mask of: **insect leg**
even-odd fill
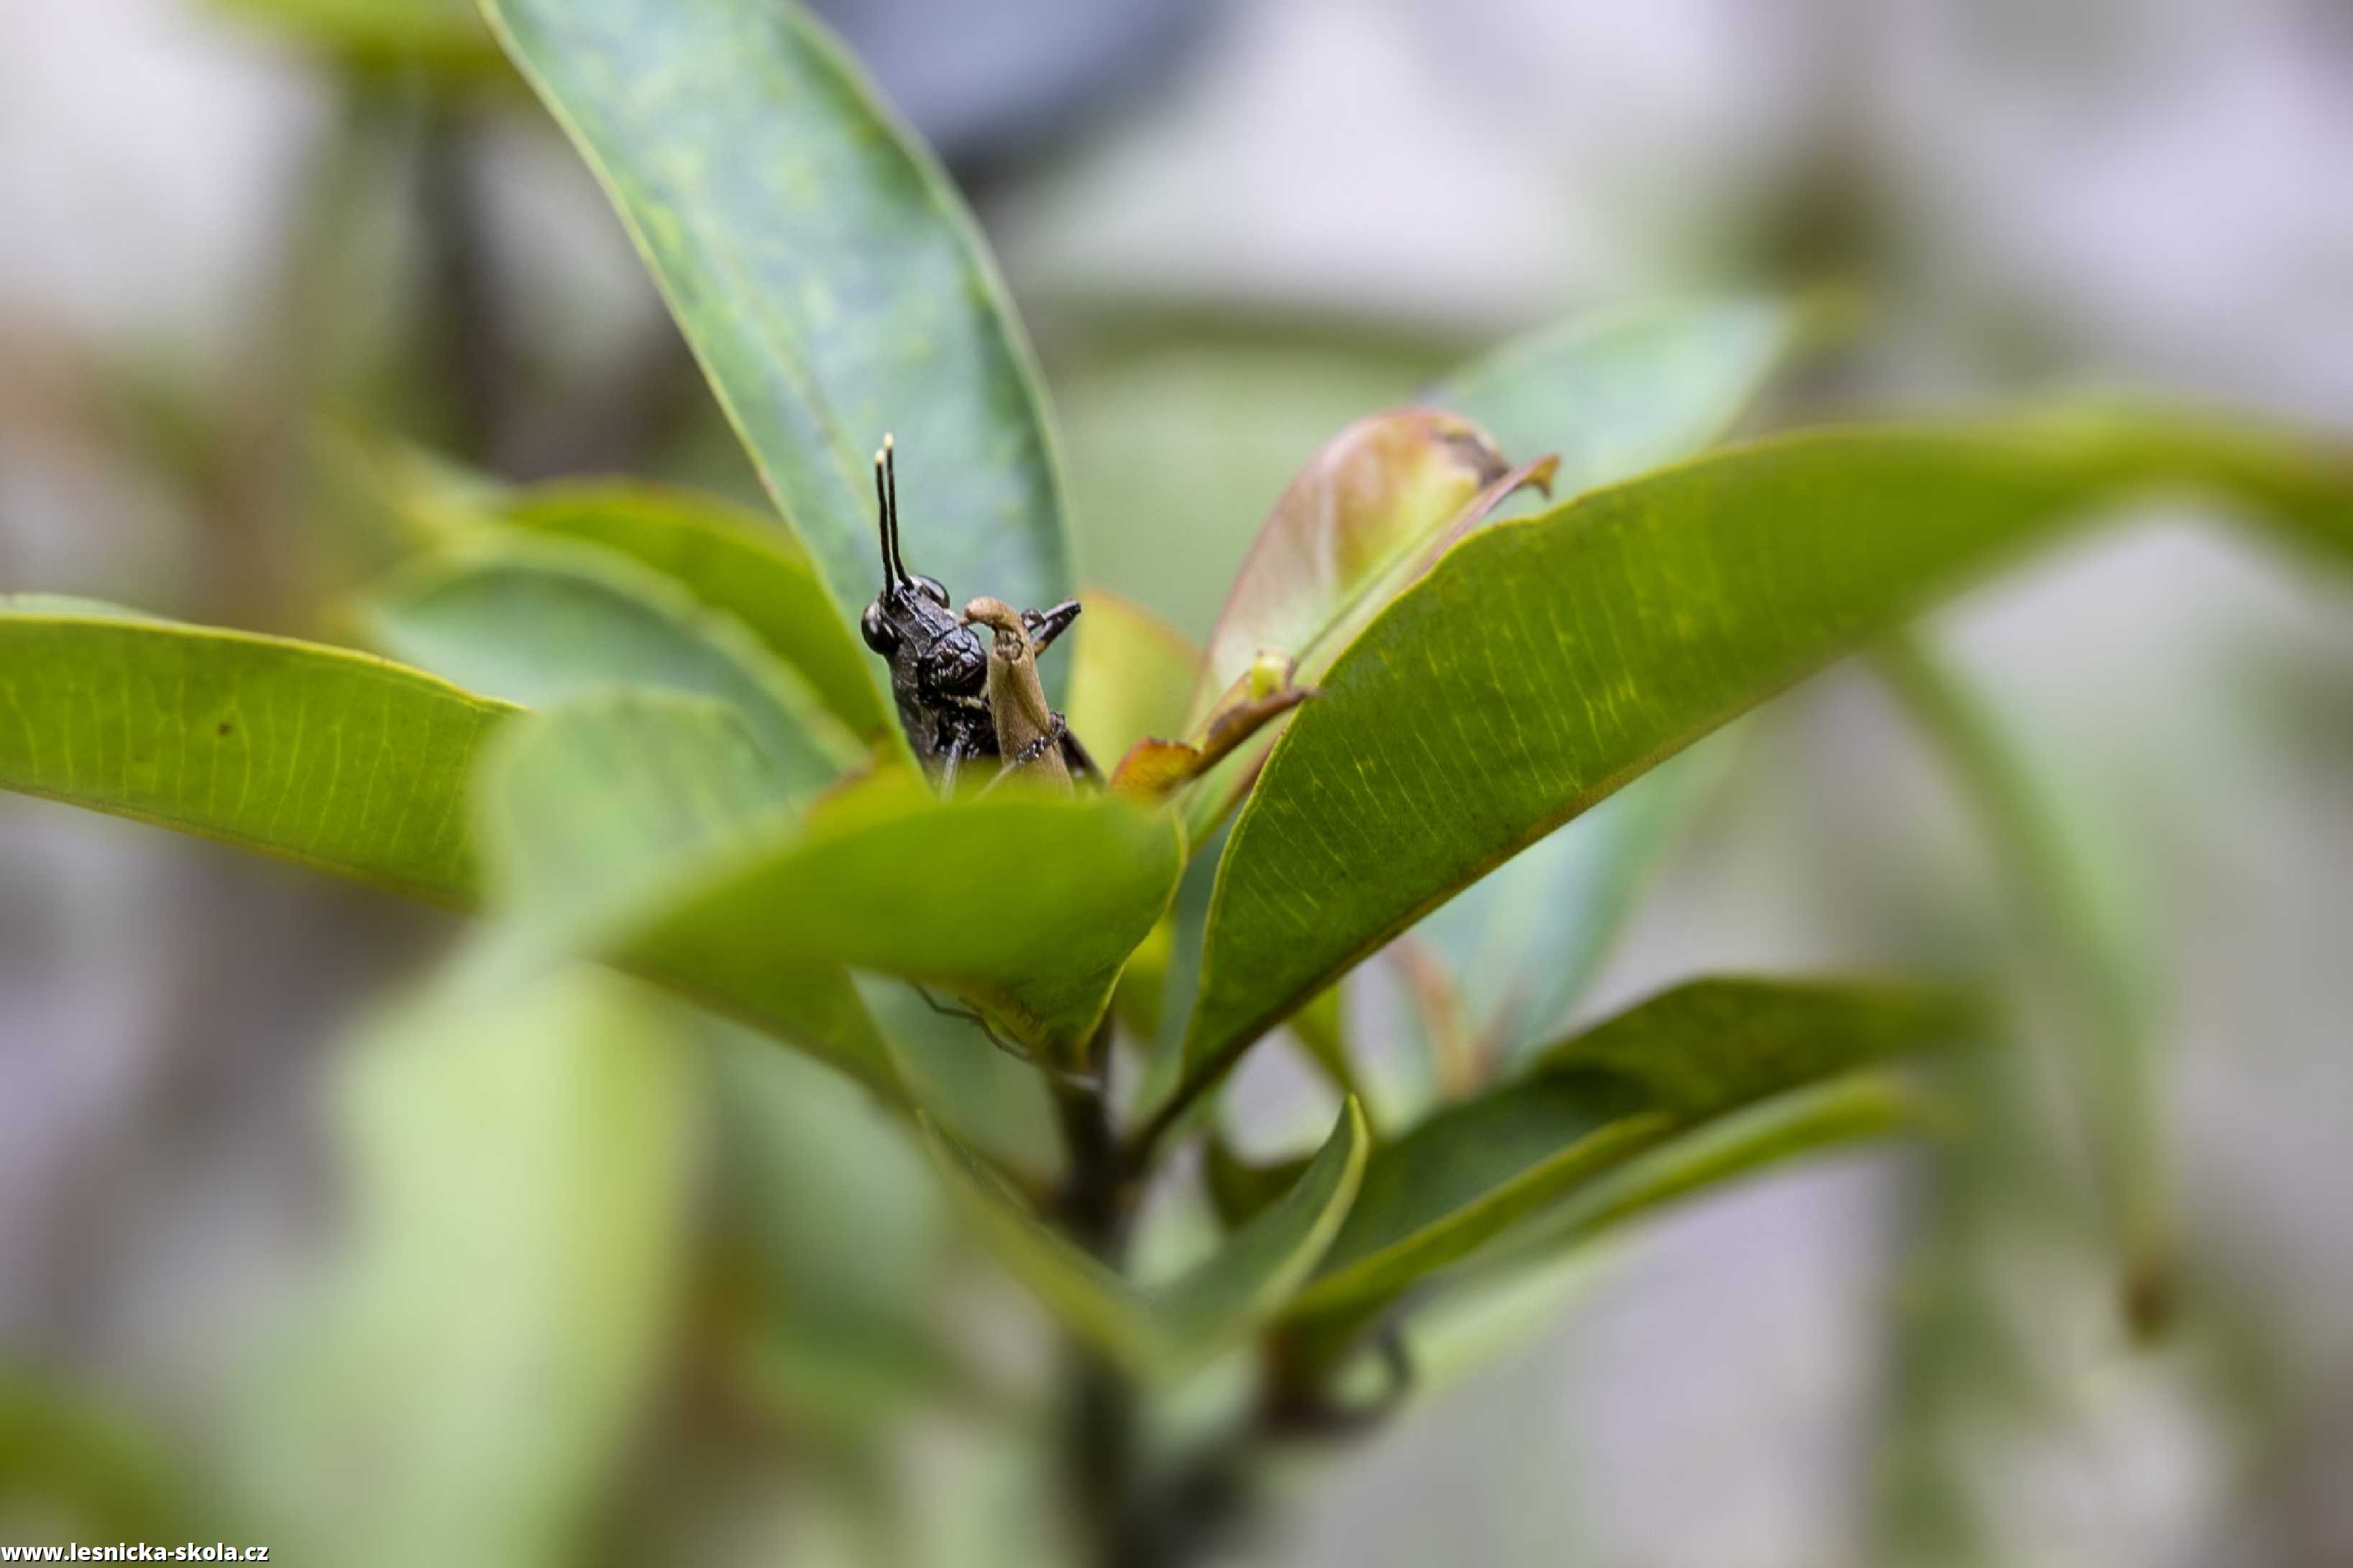
[[[1066,723],[1058,723],[1057,732],[1065,764],[1074,780],[1100,786],[1103,784],[1103,775],[1089,752]]]
[[[1042,655],[1060,635],[1076,620],[1082,610],[1081,603],[1075,599],[1067,599],[1043,611],[1032,610],[1023,612],[1022,618],[1036,655]]]

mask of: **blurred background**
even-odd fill
[[[1577,1007],[1596,1014],[1698,971],[1992,967],[2050,1026],[1964,1075],[1978,1138],[1950,1150],[1842,1156],[1670,1215],[1473,1333],[1395,1423],[1283,1472],[1252,1554],[1296,1563],[2336,1565],[2353,1561],[2353,631],[2343,584],[2188,513],[2140,516],[1968,598],[1926,630],[1939,669],[2007,739],[2052,816],[2077,924],[2050,939],[1894,686],[1869,668],[1834,670],[1704,747]],[[1041,1342],[1019,1299],[955,1254],[919,1166],[820,1071],[728,1037],[649,1055],[645,1037],[690,1026],[586,981],[502,1017],[420,1021],[400,1000],[460,923],[232,851],[37,801],[0,797],[0,1538],[237,1500],[290,1561],[1033,1563],[1037,1475],[1011,1428]],[[1523,0],[826,0],[823,11],[965,184],[1035,334],[1061,423],[1085,576],[1201,635],[1275,493],[1324,437],[1495,340],[1562,316],[1679,292],[1836,286],[1862,307],[1852,332],[1780,385],[1758,426],[2127,381],[2353,431],[2353,9],[2336,0],[1683,0],[1614,7]],[[390,430],[501,477],[634,471],[756,498],[756,486],[592,181],[459,5],[427,0],[19,0],[0,9],[0,590],[82,593],[195,620],[327,637],[402,541],[333,457],[335,430]],[[1400,1049],[1428,1026],[1411,939],[1349,983],[1359,1038]],[[1244,1131],[1314,1121],[1300,1076],[1272,1053],[1234,1091]],[[619,1064],[593,1104],[532,1041],[570,1030]]]

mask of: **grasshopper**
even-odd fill
[[[861,617],[860,634],[869,647],[889,662],[893,700],[905,738],[942,793],[953,793],[961,769],[979,759],[1017,754],[1016,766],[1028,768],[1050,747],[1068,774],[1099,783],[1099,771],[1059,715],[1045,708],[1033,663],[1076,619],[1082,607],[1076,599],[1017,614],[995,599],[973,602],[997,605],[1018,628],[1018,644],[1008,647],[1006,681],[1019,682],[1009,663],[1021,664],[1051,741],[1031,752],[1038,731],[1028,728],[1007,747],[991,699],[991,657],[967,618],[952,612],[946,587],[934,578],[910,574],[903,562],[896,493],[894,441],[888,435],[874,458],[883,574],[881,590]],[[1008,635],[1001,623],[990,622],[1001,646]]]

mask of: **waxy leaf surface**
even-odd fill
[[[507,704],[473,696],[426,673],[345,649],[136,617],[125,612],[55,614],[0,612],[0,785],[250,847],[441,903],[464,904],[475,895],[476,879],[465,801],[468,774],[485,740],[515,711]]]
[[[1017,321],[975,226],[934,160],[884,107],[840,46],[791,0],[486,0],[485,9],[509,54],[594,167],[786,518],[807,544],[846,615],[856,616],[878,588],[881,574],[870,458],[886,432],[896,432],[907,565],[945,582],[956,604],[982,593],[1039,608],[1071,592],[1062,498],[1041,397]]]
[[[1398,599],[1344,653],[1278,744],[1229,840],[1210,917],[1201,994],[1188,1035],[1188,1070],[1198,1080],[1219,1074],[1251,1040],[1380,944],[1476,879],[1700,736],[2091,513],[2163,485],[2210,489],[2307,541],[2341,551],[2353,536],[2353,466],[2293,441],[2225,426],[2127,411],[1995,427],[1808,433],[1730,450],[1589,494],[1535,517],[1496,524],[1469,539]]]

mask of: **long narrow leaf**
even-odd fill
[[[869,458],[887,430],[897,432],[908,566],[944,580],[958,603],[982,592],[1029,607],[1064,597],[1071,586],[1061,494],[1041,396],[1019,328],[976,227],[934,160],[886,110],[840,47],[792,0],[485,0],[485,10],[507,51],[598,174],[787,520],[805,540],[846,612],[860,612],[881,579]]]
[[[1684,1129],[1784,1091],[1964,1037],[1975,1025],[1974,1010],[1948,994],[1883,984],[1719,979],[1694,982],[1662,994],[1561,1043],[1538,1058],[1528,1073],[1432,1117],[1374,1155],[1351,1217],[1291,1311],[1303,1317],[1363,1310],[1462,1258],[1567,1193]]]
[[[1723,722],[2094,512],[2158,486],[2205,487],[2316,543],[2342,550],[2353,537],[2353,468],[2294,443],[2231,426],[2139,414],[1950,431],[1821,432],[1757,444],[1664,470],[1473,536],[1405,595],[1345,652],[1276,749],[1227,847],[1210,920],[1202,994],[1188,1033],[1188,1070],[1196,1089],[1222,1072],[1253,1038],[1398,931],[1537,838]]]
[[[350,650],[106,613],[0,613],[0,785],[258,849],[440,903],[463,904],[475,896],[476,876],[464,804],[468,773],[486,738],[515,710],[507,704],[473,696],[427,674]]]

